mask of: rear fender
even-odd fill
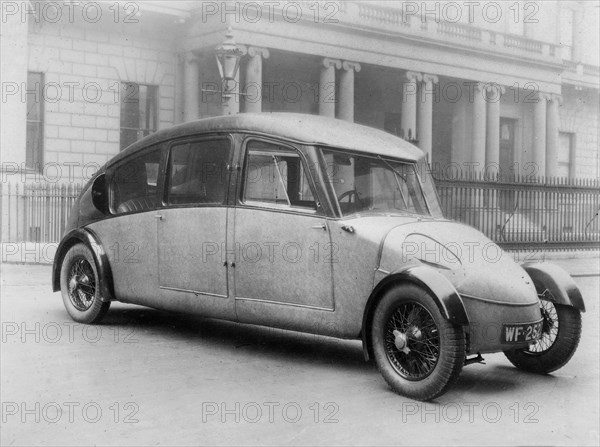
[[[532,280],[540,297],[554,303],[571,306],[582,312],[585,312],[585,306],[581,292],[572,277],[563,269],[553,264],[547,263],[526,263],[522,265],[525,270]]]
[[[114,289],[110,264],[108,258],[98,237],[93,231],[83,228],[79,228],[71,231],[65,235],[58,246],[53,265],[52,274],[52,279],[53,291],[56,292],[60,290],[60,279],[61,269],[64,258],[71,247],[79,243],[86,245],[92,252],[100,280],[100,296],[102,301],[110,301],[114,299]]]

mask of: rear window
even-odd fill
[[[132,158],[119,165],[115,168],[111,177],[110,186],[110,208],[112,213],[117,214],[128,212],[149,210],[156,207],[157,183],[162,151],[160,147],[157,147]]]

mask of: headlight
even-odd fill
[[[419,233],[412,233],[406,237],[402,245],[403,260],[406,262],[412,259],[441,268],[451,270],[460,268],[462,265],[459,257],[446,247],[430,237]]]

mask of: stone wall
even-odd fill
[[[44,165],[71,169],[70,176],[76,179],[89,177],[94,167],[100,166],[120,151],[120,85],[125,81],[158,86],[158,112],[157,125],[159,129],[171,126],[175,118],[175,75],[177,56],[172,46],[158,35],[130,34],[85,23],[85,28],[70,24],[63,25],[30,23],[28,37],[29,57],[28,70],[44,73]]]

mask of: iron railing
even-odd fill
[[[491,239],[506,248],[516,249],[537,246],[564,248],[600,248],[600,224],[598,214],[600,207],[600,181],[584,179],[575,180],[514,177],[510,178],[486,178],[479,175],[454,178],[445,178],[434,175],[444,214],[447,218],[465,223],[478,229]],[[3,242],[59,242],[62,235],[71,209],[81,189],[81,185],[35,184],[0,184],[1,233]]]
[[[48,183],[20,184],[0,183],[0,218],[2,242],[59,242],[65,228],[69,214],[81,190],[82,186],[78,184],[52,184]]]
[[[600,248],[600,224],[598,216],[600,205],[600,180],[590,179],[538,178],[529,176],[487,177],[481,174],[474,174],[450,179],[435,175],[437,188],[444,214],[448,218],[468,224],[482,231],[485,235],[505,248],[514,249],[530,247],[561,248]]]

